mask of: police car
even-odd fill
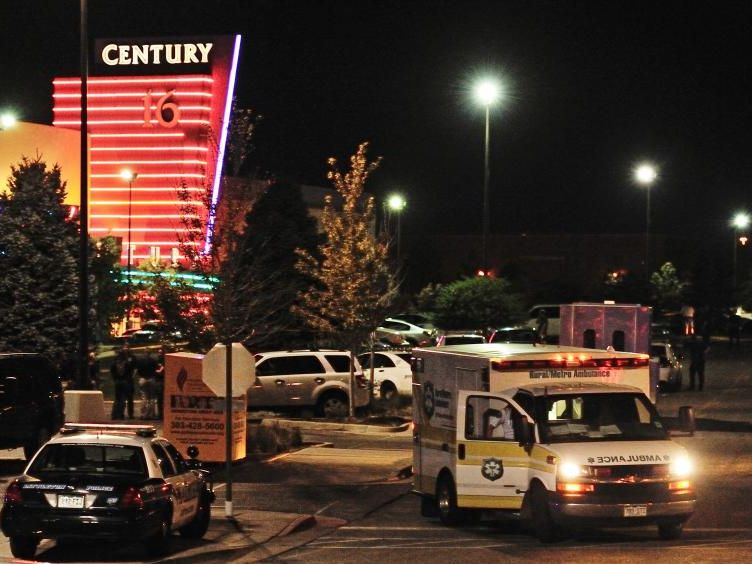
[[[210,509],[214,494],[209,472],[199,467],[197,447],[188,448],[192,460],[186,460],[171,443],[157,435],[156,427],[145,425],[66,424],[57,435],[44,445],[29,463],[23,475],[13,480],[6,490],[0,520],[1,531],[10,539],[11,552],[16,558],[32,559],[42,538],[61,540],[93,539],[142,541],[148,553],[157,556],[169,553],[171,534],[176,530],[186,538],[199,539],[206,533],[210,519]]]

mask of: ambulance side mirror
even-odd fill
[[[695,418],[692,406],[680,406],[678,412],[679,430],[693,436],[696,429],[696,425]]]
[[[520,446],[527,447],[533,446],[532,445],[534,434],[534,424],[529,422],[525,416],[520,414],[515,414],[513,421],[515,436],[518,441]]]

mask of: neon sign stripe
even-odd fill
[[[102,106],[98,107],[94,106],[92,107],[87,107],[87,111],[95,112],[114,111],[112,112],[123,111],[143,111],[146,106]],[[209,111],[212,109],[207,106],[180,106],[181,111]],[[63,107],[61,108],[53,108],[53,112],[75,112],[80,113],[81,109],[80,107]],[[157,111],[157,105],[152,105],[150,109]]]
[[[111,79],[89,78],[86,83],[92,85],[107,84],[128,84],[151,83],[158,82],[164,84],[165,82],[172,83],[202,83],[213,84],[213,78],[204,76],[196,77],[170,77],[168,80],[163,77],[157,78],[138,78],[116,79]],[[80,79],[53,79],[53,85],[69,85],[74,86],[82,84]]]
[[[134,219],[138,218],[143,219],[179,219],[184,217],[189,218],[198,218],[198,214],[146,214],[140,215],[132,214],[130,217]],[[92,214],[91,218],[110,219],[128,219],[129,215],[127,214]]]
[[[132,200],[130,204],[134,206],[142,205],[168,205],[172,206],[187,205],[197,205],[203,203],[199,200],[178,201],[172,200]],[[129,205],[129,200],[120,201],[120,200],[99,200],[90,202],[91,205]]]
[[[88,125],[113,125],[117,124],[124,125],[143,125],[144,120],[88,120]],[[180,119],[181,124],[193,124],[210,125],[209,121],[204,119]],[[56,126],[61,125],[79,125],[81,124],[80,120],[54,120],[52,124]],[[157,124],[159,123],[156,119],[149,122],[153,124]]]
[[[185,137],[185,133],[181,132],[175,133],[159,133],[156,132],[152,133],[90,133],[90,137],[95,138],[154,138],[152,137],[166,138]]]
[[[122,159],[124,160],[104,161],[90,161],[91,165],[133,164],[146,165],[179,164],[207,165],[206,161],[193,159],[173,160],[138,160]]]
[[[172,193],[183,192],[201,192],[205,191],[204,188],[196,188],[182,187],[178,188],[172,187],[138,188],[134,187],[130,191],[137,192],[168,192]],[[104,192],[115,193],[119,192],[125,194],[129,192],[129,188],[116,187],[99,187],[95,188],[90,188],[90,192]]]
[[[204,250],[204,253],[208,253],[211,247],[216,214],[217,203],[221,184],[224,155],[231,113],[232,101],[234,93],[241,38],[241,35],[236,35],[232,59],[230,74],[227,87],[227,93],[223,118],[215,172],[210,211],[207,223],[207,227]]]
[[[205,178],[206,174],[196,174],[192,173],[186,174],[182,174],[178,172],[172,174],[168,174],[146,173],[143,174],[139,173],[139,178],[173,178],[178,177],[201,178]],[[89,175],[93,178],[121,178],[120,173],[116,174],[95,174]]]
[[[198,232],[201,230],[197,228],[188,229],[188,228],[140,228],[140,232],[158,232],[177,233]],[[88,231],[105,232],[115,232],[115,231],[127,233],[127,227],[111,227],[113,228],[105,227],[99,228],[92,228]]]
[[[208,148],[196,146],[179,146],[157,147],[126,147],[93,147],[89,150],[93,152],[105,151],[112,152],[120,151],[124,152],[129,151],[151,151],[155,152],[160,151],[193,151],[208,152]]]
[[[89,92],[86,99],[99,98],[115,98],[142,97],[146,94],[143,92],[101,93],[93,93]],[[190,96],[205,97],[211,98],[212,94],[209,92],[203,92],[181,91],[176,90],[172,92],[174,96],[186,97]],[[53,98],[61,98],[80,99],[80,93],[76,94],[68,94],[61,93],[57,94],[53,94]],[[167,90],[154,90],[150,93],[154,96],[161,96],[166,94]]]

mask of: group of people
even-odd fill
[[[139,414],[141,419],[161,419],[163,415],[164,368],[164,351],[160,350],[158,355],[149,354],[143,362],[137,363],[126,342],[118,352],[110,368],[112,378],[114,386],[114,399],[111,416],[113,420],[134,419],[134,397],[137,385],[141,395],[141,409]]]

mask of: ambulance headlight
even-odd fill
[[[584,469],[580,465],[570,462],[563,462],[559,467],[559,476],[564,479],[574,479],[580,477],[584,475]]]
[[[693,472],[694,466],[690,458],[686,456],[680,456],[670,463],[670,473],[672,477],[678,478],[689,477]]]

